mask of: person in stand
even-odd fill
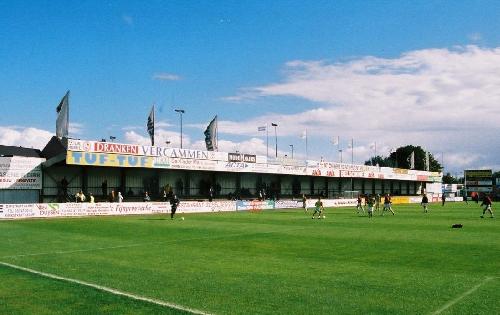
[[[171,219],[173,219],[180,201],[177,196],[177,195],[174,194],[172,198],[170,200],[171,207],[171,211],[170,216],[171,214]]]
[[[168,200],[167,197],[167,188],[164,188],[162,192],[162,201],[165,202]]]
[[[214,193],[214,190],[212,186],[210,186],[209,191],[209,202],[212,202]]]
[[[305,194],[303,194],[302,197],[302,206],[305,212],[307,213],[308,209],[307,208],[307,198]]]
[[[89,193],[89,203],[95,203],[95,199],[92,193]]]
[[[66,178],[67,177],[63,177],[63,179],[61,181],[61,185],[63,197],[65,202],[68,196],[68,186],[69,184]]]
[[[107,179],[106,179],[102,182],[101,186],[101,190],[103,198],[104,200],[108,194],[108,188]]]
[[[171,200],[172,199],[174,195],[173,192],[172,187],[169,186],[168,188],[167,195],[167,200]]]
[[[484,206],[483,213],[481,216],[481,218],[484,218],[484,215],[487,210],[490,214],[492,219],[493,217],[494,219],[494,215],[492,211],[492,201],[490,197],[486,195],[485,196],[481,204],[481,206]]]
[[[110,192],[108,197],[108,201],[112,203],[113,202],[115,202],[115,192],[114,190],[110,190],[112,191]]]
[[[124,199],[120,191],[118,191],[117,200],[118,203],[122,203]]]
[[[85,202],[86,198],[82,190],[80,190],[75,196],[76,202],[78,203]]]
[[[143,199],[144,202],[150,202],[151,200],[151,199],[147,191],[146,191],[144,196]]]
[[[393,212],[392,205],[391,196],[388,194],[387,193],[384,197],[384,205],[381,216],[382,215],[383,216],[385,211],[389,211],[394,215],[395,215],[394,210]]]
[[[312,219],[314,219],[317,212],[318,214],[318,219],[321,219],[324,211],[323,202],[321,201],[321,197],[318,197],[318,199],[315,204],[315,208],[314,212],[312,216]]]
[[[422,198],[421,205],[423,207],[424,213],[427,213],[428,211],[428,198],[426,194],[424,194]]]
[[[442,202],[442,206],[446,205],[445,204],[446,199],[446,195],[443,193],[441,198]]]
[[[362,204],[362,200],[361,195],[358,195],[357,200],[357,205],[356,207],[358,215],[361,209],[362,213],[363,211],[363,215],[365,212],[364,208]]]

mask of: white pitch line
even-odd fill
[[[4,266],[41,276],[47,278],[78,284],[84,286],[89,287],[116,295],[123,296],[136,300],[142,301],[161,306],[179,310],[195,314],[209,315],[210,313],[176,304],[155,299],[153,299],[122,291],[79,280],[60,276],[48,273],[43,272],[28,268],[0,261],[0,265]]]
[[[440,308],[437,310],[431,313],[431,315],[436,315],[441,313],[455,304],[467,296],[471,294],[488,282],[492,280],[498,278],[496,277],[486,277],[483,281],[473,287],[456,298],[448,302]]]
[[[256,234],[268,234],[280,232],[285,232],[304,229],[305,227],[297,228],[284,230],[272,231],[259,232],[243,233],[237,233],[218,236],[212,237],[202,237],[190,238],[178,239],[169,241],[146,243],[140,243],[123,245],[104,247],[90,248],[86,249],[72,250],[63,251],[63,250],[52,252],[31,253],[25,254],[14,255],[4,256],[0,257],[0,259],[13,258],[29,257],[34,256],[53,255],[66,254],[97,251],[106,250],[127,248],[144,246],[149,245],[160,245],[172,243],[176,243],[190,241],[203,240],[218,239],[230,237],[249,235]]]

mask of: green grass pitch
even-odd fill
[[[42,275],[9,267],[5,263],[88,283],[213,314],[500,314],[500,219],[480,218],[482,210],[477,204],[449,203],[443,207],[439,204],[431,204],[429,214],[423,214],[420,205],[393,205],[397,215],[386,214],[383,218],[376,212],[372,219],[356,214],[354,208],[326,208],[326,220],[311,220],[311,212],[306,214],[301,210],[277,210],[254,213],[244,212],[200,214],[179,214],[173,222],[162,215],[0,221],[0,264],[0,297],[0,314],[189,314],[185,311],[137,300],[65,280],[48,278]],[[451,229],[453,223],[463,223],[463,229]],[[499,215],[498,203],[492,206]]]

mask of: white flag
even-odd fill
[[[425,170],[428,171],[429,171],[430,168],[429,153],[430,152],[426,151],[425,160]]]
[[[409,158],[410,162],[410,169],[414,169],[415,167],[415,162],[414,151],[413,151],[410,156]]]
[[[307,129],[306,129],[301,133],[300,138],[302,139],[306,139],[307,137]]]
[[[331,141],[332,144],[334,145],[338,145],[339,143],[339,136],[335,136],[337,137],[333,137]]]
[[[68,138],[69,120],[69,89],[67,92],[60,102],[56,109],[56,111],[58,114],[56,122],[56,136],[60,138],[64,137]]]

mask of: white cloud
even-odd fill
[[[125,14],[123,14],[122,17],[123,22],[128,25],[131,26],[135,25],[134,24],[134,20],[132,16]]]
[[[245,87],[240,94],[226,98],[234,100],[255,99],[266,97],[297,97],[316,105],[302,112],[286,115],[276,113],[242,122],[220,122],[220,130],[227,130],[236,134],[257,134],[256,129],[262,122],[276,121],[279,125],[278,132],[280,136],[290,136],[298,134],[307,127],[310,136],[319,135],[329,138],[333,135],[339,135],[343,138],[354,137],[358,143],[368,144],[375,141],[388,147],[409,144],[421,145],[433,151],[471,156],[481,151],[481,156],[461,166],[479,166],[493,163],[500,152],[500,141],[498,137],[486,137],[500,133],[500,48],[482,48],[475,45],[450,49],[427,49],[407,52],[398,58],[388,59],[368,56],[344,62],[330,63],[323,61],[292,61],[285,64],[285,78],[280,82],[251,88]]]
[[[84,130],[84,124],[75,122],[69,122],[69,133],[70,137],[73,136],[77,136],[83,134]]]
[[[168,81],[177,81],[182,79],[179,75],[167,73],[156,73],[158,74],[154,74],[152,78],[153,80]]]
[[[474,42],[477,42],[481,40],[482,38],[482,37],[481,33],[475,32],[473,33],[468,34],[468,39]]]
[[[180,136],[179,132],[175,132],[159,128],[158,127],[155,131],[155,145],[159,146],[180,147]],[[143,134],[140,134],[132,130],[130,130],[125,132],[124,136],[124,142],[145,145],[151,145],[151,141],[149,135],[148,136],[145,130]],[[183,148],[193,148],[193,143],[192,145],[191,139],[188,134],[183,133]],[[166,142],[170,142],[167,144]]]
[[[32,147],[36,149],[43,149],[48,142],[55,133],[44,130],[30,127],[8,126],[0,126],[0,144],[2,145],[13,146]]]

